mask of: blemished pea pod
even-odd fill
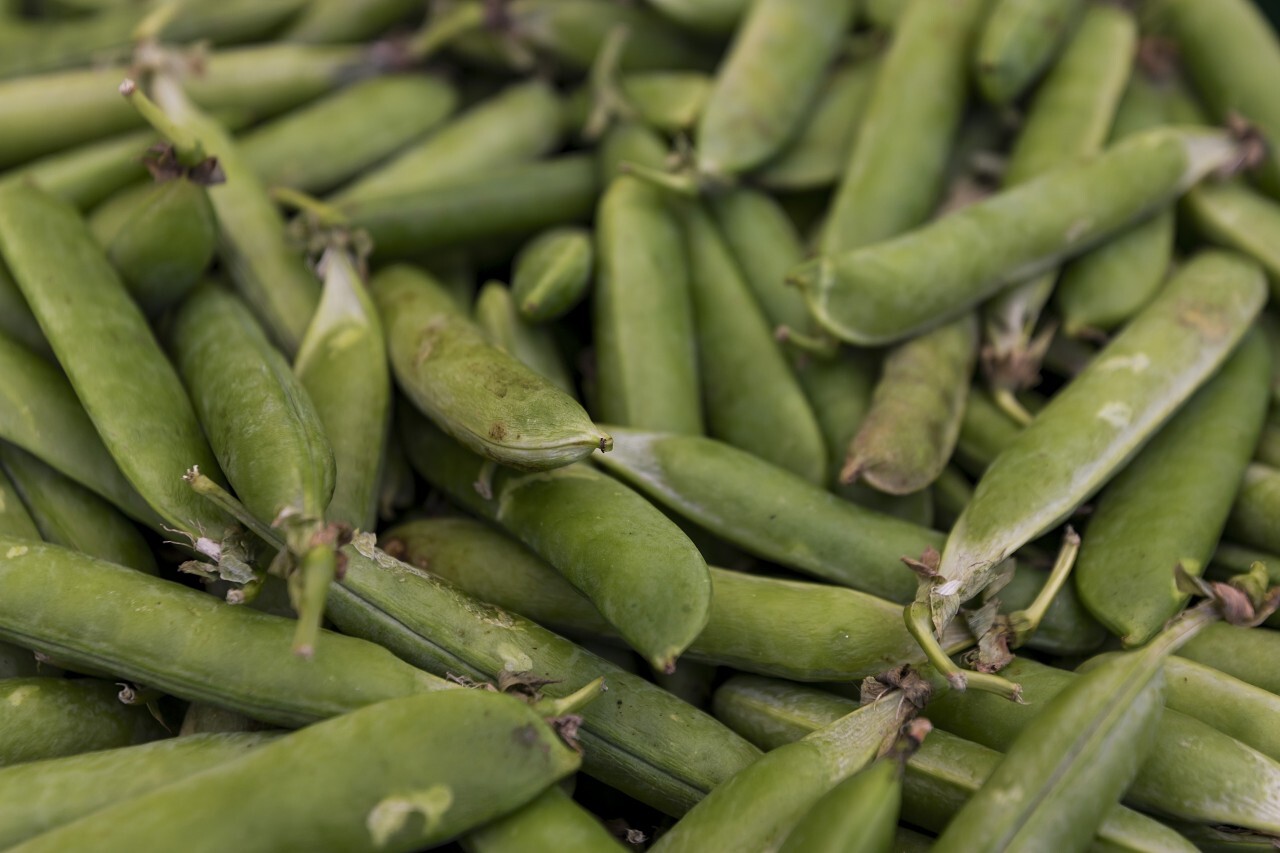
[[[1097,500],[1074,570],[1075,587],[1087,609],[1128,647],[1143,646],[1184,606],[1190,595],[1179,592],[1172,572],[1175,564],[1197,577],[1204,571],[1219,540],[1265,418],[1271,367],[1268,350],[1260,334],[1249,334],[1213,378],[1191,398],[1106,487]]]
[[[375,305],[348,252],[330,248],[322,258],[324,285],[320,303],[300,346],[293,369],[311,401],[334,456],[335,480],[324,518],[367,531],[374,529],[377,518],[379,482],[384,469],[390,422],[391,380],[382,325]]]
[[[926,489],[941,473],[956,446],[977,354],[979,333],[976,315],[970,314],[896,346],[886,356],[869,409],[849,447],[841,481],[850,483],[861,477],[878,490],[900,496]]]
[[[385,699],[452,687],[448,682],[417,669],[373,643],[329,632],[323,634],[324,654],[308,661],[288,653],[296,621],[225,603],[208,594],[56,546],[0,536],[0,574],[6,593],[0,604],[0,638],[43,653],[74,666],[101,669],[189,701],[208,701],[275,725],[300,726]],[[69,607],[72,590],[81,606]]]
[[[895,601],[909,601],[916,587],[915,576],[900,563],[901,557],[921,554],[928,547],[937,548],[943,537],[941,533],[854,505],[772,464],[714,439],[611,428],[616,440],[615,451],[598,459],[602,467],[666,508],[690,520],[749,553],[805,573]]]
[[[781,853],[890,853],[901,807],[903,764],[897,756],[886,755],[842,782],[817,801],[790,833],[779,849]]]
[[[459,98],[452,86],[438,78],[421,75],[395,75],[361,81],[290,112],[241,136],[237,141],[241,155],[265,185],[291,187],[309,193],[322,193],[342,184],[425,135],[451,114]]]
[[[1183,199],[1180,208],[1196,234],[1212,243],[1233,249],[1251,257],[1267,271],[1273,295],[1280,294],[1280,216],[1280,204],[1250,188],[1240,180],[1221,183],[1204,183],[1192,189]]]
[[[552,150],[560,142],[562,105],[554,89],[544,81],[534,79],[512,85],[460,114],[421,141],[412,145],[383,164],[368,171],[330,197],[334,204],[350,204],[383,195],[421,190],[500,167],[504,168],[533,161]]]
[[[477,296],[473,310],[475,321],[491,344],[512,356],[545,378],[562,391],[572,396],[575,392],[571,377],[551,330],[544,326],[534,326],[522,317],[511,292],[500,282],[491,281],[484,285]]]
[[[898,606],[849,589],[750,575],[711,567],[712,598],[708,623],[681,658],[734,667],[743,671],[807,681],[843,681],[873,675],[900,664],[923,660],[902,623]],[[607,636],[615,633],[593,605],[540,558],[501,533],[478,523],[459,519],[412,521],[386,532],[387,542],[395,542],[407,561],[423,567],[473,596],[573,636]],[[969,644],[963,632],[957,629],[949,646],[959,649]]]
[[[1160,209],[1208,173],[1237,159],[1237,145],[1227,135],[1211,131],[1165,128],[1128,137],[1096,157],[1068,165],[977,202],[895,239],[811,261],[793,271],[792,278],[803,290],[809,308],[821,324],[842,340],[865,345],[889,343],[954,317],[1008,285],[1022,281],[1076,255]]]
[[[968,92],[967,71],[970,47],[988,5],[988,0],[963,0],[944,3],[910,3],[892,34],[892,41],[882,60],[854,138],[852,151],[822,230],[821,249],[826,254],[840,253],[890,238],[927,220],[942,194],[949,155],[964,112]]]
[[[36,353],[52,357],[52,352],[43,334],[22,293],[0,260],[0,334]]]
[[[385,328],[390,360],[397,382],[416,407],[469,449],[499,463],[534,471],[564,466],[588,456],[596,449],[607,451],[612,447],[612,438],[595,426],[580,405],[570,396],[508,354],[486,342],[480,329],[459,310],[446,290],[427,274],[409,266],[400,265],[383,269],[371,282],[371,290]]]
[[[528,242],[513,261],[512,294],[524,319],[538,323],[553,320],[565,314],[583,299],[590,284],[593,262],[592,236],[586,229],[567,227],[544,232]]]
[[[595,816],[579,805],[560,787],[552,786],[527,805],[486,825],[460,840],[461,847],[469,853],[603,853],[627,850],[603,825]]]
[[[1280,470],[1254,461],[1247,467],[1240,490],[1227,522],[1226,533],[1235,541],[1274,553],[1280,552],[1280,520],[1277,516],[1277,509],[1280,505]]]
[[[67,679],[43,677],[0,679],[0,703],[6,709],[0,720],[0,767],[155,740],[165,731],[144,707],[124,705],[117,697],[120,687],[110,682],[93,679]]]
[[[116,802],[146,793],[209,768],[236,759],[277,736],[269,733],[234,733],[185,736],[22,764],[0,770],[0,842],[5,848],[78,819]]]
[[[582,708],[583,725],[578,734],[585,746],[584,772],[669,815],[680,816],[714,787],[760,755],[756,749],[710,717],[650,682],[522,617],[481,602],[415,568],[372,550],[359,539],[343,551],[349,560],[345,577],[329,591],[328,612],[344,631],[372,639],[414,665],[444,675],[452,673],[480,679],[497,679],[524,672],[547,682],[540,689],[552,697],[563,697],[603,675],[609,690],[608,698]]]
[[[836,54],[854,14],[853,0],[758,0],[750,5],[718,70],[712,90],[697,129],[697,168],[700,174],[719,180],[748,171],[773,157],[797,132],[821,85],[824,72]]]
[[[790,191],[830,186],[838,181],[849,159],[857,128],[866,106],[879,64],[874,57],[840,66],[831,72],[795,135],[771,158],[752,172],[752,180],[769,189]]]
[[[651,0],[651,4],[662,14],[674,21],[694,31],[711,35],[727,35],[733,32],[745,16],[750,5],[750,0]]]
[[[479,494],[475,485],[486,477],[485,463],[420,417],[402,408],[400,415],[400,433],[411,461],[422,476],[465,508],[502,526],[541,556],[591,601],[629,644],[658,670],[673,670],[676,660],[706,625],[711,601],[711,583],[704,559],[682,531],[634,490],[584,464],[525,474],[505,469],[494,473],[490,498]]]
[[[1061,522],[1126,464],[1185,401],[1198,389],[1229,356],[1262,306],[1267,290],[1260,270],[1249,260],[1222,252],[1203,252],[1187,263],[1148,307],[1117,336],[1080,375],[1064,387],[984,472],[967,507],[947,538],[936,582],[927,593],[935,630],[948,624],[962,604],[991,582],[993,568],[1025,543]]]
[[[83,486],[51,468],[23,450],[0,441],[0,465],[9,476],[16,491],[39,532],[38,538],[151,574],[157,574],[155,560],[146,542],[132,524],[112,505]]]
[[[176,372],[82,219],[71,206],[33,187],[17,185],[0,192],[0,249],[100,437],[131,483],[167,524],[191,538],[222,539],[228,528],[229,520],[184,483],[183,474],[194,465],[216,479],[219,468]],[[60,251],[48,252],[48,240],[56,240]]]
[[[368,40],[399,22],[409,19],[421,11],[421,5],[413,0],[314,0],[306,4],[298,16],[294,18],[280,36],[283,41],[317,44],[357,42]]]
[[[708,434],[788,470],[818,486],[826,481],[827,451],[819,423],[766,319],[718,227],[702,205],[692,200],[680,212],[690,272],[690,291],[693,303],[698,367]]]
[[[15,849],[29,851],[78,849],[84,847],[270,851],[288,847],[358,851],[412,851],[442,843],[517,808],[578,768],[581,758],[533,708],[514,697],[478,690],[454,690],[386,701],[292,733],[260,747],[238,759],[114,805],[35,838]],[[217,802],[218,808],[190,809],[190,803]],[[297,793],[300,779],[307,779],[305,797]]]
[[[1193,661],[1213,668],[1276,695],[1280,695],[1280,678],[1275,667],[1276,655],[1280,653],[1280,632],[1266,628],[1245,628],[1223,624],[1211,626],[1180,651],[1181,656]]]
[[[975,48],[974,67],[979,91],[991,103],[998,105],[1010,104],[1026,91],[1052,62],[1065,45],[1087,5],[1084,0],[996,0],[983,27]]]

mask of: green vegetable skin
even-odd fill
[[[144,707],[126,705],[118,700],[119,685],[95,679],[69,679],[31,677],[0,680],[0,707],[4,708],[0,723],[0,767],[155,740],[165,732]]]
[[[469,853],[601,853],[626,850],[595,816],[579,805],[559,786],[552,786],[526,806],[486,825],[460,840],[462,847]]]
[[[814,805],[790,834],[780,849],[782,853],[885,853],[891,849],[902,798],[902,766],[895,757],[884,757],[835,787]]]
[[[585,295],[590,283],[593,260],[592,240],[589,232],[580,228],[562,228],[547,231],[527,243],[513,263],[512,294],[522,316],[530,322],[545,322],[558,318],[576,305]]]
[[[977,45],[975,61],[978,86],[985,98],[992,103],[1002,105],[1012,102],[1029,87],[1060,50],[1086,6],[1085,0],[997,0],[990,12]]]

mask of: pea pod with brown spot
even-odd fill
[[[470,450],[496,462],[534,472],[571,464],[599,450],[611,450],[612,438],[595,426],[580,405],[571,397],[509,355],[486,342],[482,332],[458,308],[446,290],[425,272],[402,265],[384,269],[371,281],[371,290],[384,324],[390,361],[398,384],[414,405]]]
[[[0,768],[13,765],[155,740],[163,735],[164,730],[145,707],[124,705],[117,697],[121,688],[112,682],[93,679],[67,679],[44,677],[0,679],[0,703],[6,709],[0,720]]]
[[[559,318],[583,299],[590,284],[593,262],[592,236],[584,229],[567,227],[544,232],[528,242],[514,260],[512,290],[521,314],[527,321],[540,323]]]

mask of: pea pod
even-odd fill
[[[1266,270],[1273,295],[1280,293],[1280,252],[1277,248],[1277,237],[1280,233],[1280,204],[1253,190],[1241,181],[1205,183],[1195,188],[1184,197],[1181,209],[1197,235],[1215,244],[1224,246],[1252,257]]]
[[[1248,629],[1230,625],[1220,624],[1211,626],[1181,650],[1181,656],[1197,663],[1212,667],[1238,679],[1274,694],[1280,695],[1280,680],[1274,666],[1275,656],[1280,650],[1280,633],[1266,628]]]
[[[41,540],[41,535],[34,521],[23,503],[18,491],[1,465],[0,468],[0,534],[22,539]],[[9,676],[0,674],[0,678]]]
[[[840,783],[819,800],[788,835],[780,853],[821,853],[825,851],[853,853],[889,853],[901,806],[902,790],[902,761],[896,756],[891,755],[880,758],[864,769]]]
[[[726,35],[734,31],[750,6],[749,0],[652,0],[651,4],[661,13],[693,31],[713,35]]]
[[[1247,467],[1236,500],[1227,522],[1226,532],[1235,541],[1271,552],[1280,551],[1280,525],[1277,521],[1275,510],[1280,504],[1280,470],[1254,461]]]
[[[0,262],[0,333],[15,342],[41,355],[53,355],[37,322],[20,290],[5,267]]]
[[[1236,159],[1236,144],[1223,134],[1191,129],[1157,129],[1125,139],[1095,158],[1066,166],[994,195],[892,240],[805,263],[790,276],[802,289],[810,309],[824,327],[842,340],[865,345],[886,344],[950,319],[1005,287],[1051,268],[1159,210],[1208,173]]]
[[[469,853],[599,853],[626,850],[595,816],[579,805],[558,786],[552,786],[537,798],[517,811],[488,824],[460,840],[461,846]]]
[[[979,90],[989,102],[999,105],[1010,104],[1029,88],[1061,50],[1087,6],[1084,0],[997,0],[989,15],[976,48],[975,59],[976,76]]]
[[[1091,616],[1073,585],[1068,584],[1059,589],[1034,632],[1024,643],[1029,648],[1061,656],[1085,654],[1094,651],[1105,642],[1109,635],[1106,629]],[[1000,612],[1009,615],[1032,607],[1036,597],[1050,579],[1049,571],[1020,563],[1012,578],[993,595],[1000,600]]]
[[[104,809],[19,846],[26,851],[62,850],[97,844],[118,848],[153,845],[163,848],[272,850],[292,844],[311,849],[334,847],[352,851],[411,851],[443,842],[522,805],[577,768],[581,758],[528,706],[513,697],[481,691],[458,690],[391,700],[317,724],[263,746],[238,759]],[[184,807],[199,801],[217,802],[224,807],[192,810]],[[295,785],[301,777],[309,779],[307,796],[298,796]],[[427,756],[428,760],[402,760],[407,756]],[[497,779],[490,768],[502,768]]]
[[[524,318],[531,322],[545,322],[561,316],[582,300],[590,283],[593,258],[591,236],[584,228],[561,228],[545,232],[529,242],[514,261],[512,285],[513,295]]]
[[[1008,412],[998,407],[986,389],[974,388],[970,394],[965,409],[955,454],[956,463],[971,476],[980,477],[993,460],[1012,442],[1022,429],[1023,425],[1014,420]]]
[[[571,395],[575,393],[573,383],[551,329],[544,326],[535,326],[525,320],[518,311],[511,292],[502,283],[490,281],[484,285],[476,299],[473,312],[475,321],[491,344],[512,356],[541,375],[562,391]]]
[[[125,705],[118,700],[119,687],[109,682],[92,679],[65,679],[42,677],[0,679],[0,701],[6,709],[0,724],[0,767],[144,742],[161,737],[163,730],[145,708]]]
[[[420,5],[412,0],[312,0],[290,23],[281,35],[282,40],[312,44],[355,42],[364,41],[420,11]]]
[[[712,86],[712,77],[699,71],[657,70],[623,75],[614,84],[622,105],[620,111],[652,129],[671,134],[690,131],[701,116]],[[595,87],[588,83],[579,88],[566,102],[565,127],[576,133],[589,136],[595,129],[590,123],[596,119],[599,103]]]

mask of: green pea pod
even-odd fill
[[[691,201],[681,212],[689,265],[699,369],[709,434],[819,485],[826,481],[826,449],[817,419],[737,264],[717,226],[701,205]]]
[[[662,14],[693,31],[710,35],[727,35],[733,32],[745,16],[750,5],[750,0],[652,0],[651,4]]]
[[[151,574],[157,574],[155,560],[146,542],[129,521],[107,502],[83,486],[57,472],[23,450],[0,442],[0,465],[10,477],[17,493],[30,512],[39,535],[34,537]]]
[[[365,41],[421,11],[420,4],[413,0],[311,0],[280,35],[281,40],[292,42],[314,44],[343,43]]]
[[[893,839],[901,807],[902,789],[902,762],[895,756],[886,756],[842,782],[821,798],[787,836],[779,853],[889,853],[893,848]]]
[[[155,740],[163,735],[163,729],[144,707],[124,705],[117,697],[120,688],[113,683],[94,679],[65,679],[42,677],[0,679],[0,702],[6,710],[0,718],[0,767]]]
[[[1280,469],[1254,462],[1247,467],[1234,505],[1229,516],[1226,528],[1227,535],[1236,541],[1271,552],[1280,551],[1280,521],[1275,513],[1280,505]]]
[[[1087,609],[1129,647],[1145,645],[1186,603],[1190,596],[1178,590],[1172,571],[1175,564],[1197,577],[1208,563],[1221,534],[1265,417],[1271,367],[1268,350],[1260,335],[1250,333],[1216,375],[1184,405],[1100,494],[1074,569],[1075,586]]]
[[[373,639],[405,660],[432,672],[495,680],[522,673],[547,682],[538,689],[555,698],[566,696],[598,677],[605,677],[610,697],[583,707],[579,736],[585,745],[584,772],[669,815],[680,816],[714,787],[760,755],[757,750],[711,718],[648,681],[519,616],[478,601],[447,584],[370,548],[359,538],[343,550],[348,562],[345,577],[330,589],[328,613],[344,631]]]
[[[702,556],[677,526],[631,489],[584,464],[523,475],[505,468],[493,475],[492,498],[481,497],[476,488],[485,463],[425,421],[403,409],[400,433],[412,464],[426,479],[464,507],[501,525],[535,551],[592,601],[625,640],[658,670],[672,670],[677,659],[707,623],[712,586]],[[578,535],[585,523],[587,535]]]
[[[0,334],[39,354],[51,356],[52,352],[43,334],[22,293],[1,261],[0,263]]]
[[[99,811],[19,846],[29,852],[99,845],[116,849],[137,848],[268,851],[291,845],[309,849],[336,848],[352,851],[411,851],[439,844],[519,807],[577,768],[581,759],[531,707],[509,696],[470,689],[390,700],[315,725],[262,746],[243,757]],[[187,809],[192,802],[219,803],[217,808]],[[297,784],[306,778],[306,796],[298,796]],[[430,760],[402,760],[420,754]]]
[[[372,530],[376,524],[379,482],[384,468],[390,420],[391,381],[382,326],[377,309],[348,253],[336,249],[327,251],[320,264],[324,272],[324,288],[319,305],[299,349],[293,370],[313,405],[334,456],[335,477],[333,491],[324,515],[327,520],[344,523],[360,530]]]
[[[934,837],[900,825],[895,828],[890,849],[897,853],[926,853],[931,848]]]
[[[462,113],[427,137],[362,175],[333,195],[329,200],[338,205],[354,204],[382,195],[423,190],[500,167],[506,168],[536,160],[556,147],[560,140],[562,105],[554,89],[542,80],[532,80],[513,85]]]
[[[544,232],[526,244],[514,261],[512,284],[513,296],[523,317],[530,322],[546,322],[562,316],[583,299],[590,284],[593,256],[591,234],[584,228],[560,228]]]
[[[362,81],[290,112],[243,135],[237,140],[241,155],[265,185],[294,188],[309,193],[322,193],[340,185],[420,138],[450,115],[459,97],[452,87],[441,79],[422,75],[381,77]]]
[[[573,383],[551,330],[544,326],[534,326],[524,319],[517,310],[513,295],[502,283],[490,281],[481,290],[474,304],[474,320],[491,344],[512,356],[545,378],[562,391],[570,395],[575,394]]]
[[[611,428],[617,442],[614,452],[598,459],[601,466],[658,503],[754,555],[814,576],[895,601],[909,601],[917,584],[913,575],[900,564],[901,556],[919,556],[926,548],[939,546],[942,534],[853,505],[767,462],[712,439]]]
[[[998,105],[1010,104],[1026,91],[1054,60],[1067,41],[1087,6],[1084,0],[996,0],[978,41],[974,58],[978,89],[989,102]]]
[[[1262,306],[1266,288],[1260,272],[1250,261],[1226,253],[1204,252],[1190,261],[1162,292],[1092,363],[1060,392],[989,466],[976,487],[974,498],[952,530],[942,554],[938,580],[927,593],[935,629],[949,624],[961,605],[989,583],[995,566],[1031,539],[1056,526],[1117,472],[1228,357]]]
[[[649,127],[670,134],[691,131],[703,112],[713,84],[711,76],[697,71],[655,71],[629,73],[618,80],[617,85],[627,109],[634,111],[634,118]],[[584,86],[571,100],[568,106],[566,120],[568,127],[576,131],[583,128],[591,117],[593,107],[590,86]]]
[[[965,409],[955,453],[957,464],[971,476],[979,477],[999,454],[1010,445],[1022,429],[1022,425],[1015,421],[1008,413],[997,406],[988,391],[975,387],[970,393]]]
[[[224,515],[189,488],[181,477],[194,465],[216,479],[219,469],[180,380],[138,310],[80,217],[72,207],[34,187],[13,186],[0,193],[0,249],[98,433],[129,480],[167,524],[191,538],[223,539],[229,524]],[[59,243],[59,252],[47,251],[51,238]]]
[[[70,150],[51,154],[29,162],[21,168],[0,174],[0,184],[15,180],[26,180],[36,183],[49,192],[64,199],[83,211],[88,210],[114,193],[143,179],[148,174],[138,154],[156,141],[156,135],[150,129],[129,131],[98,141],[84,144]]]
[[[139,796],[213,767],[236,759],[277,736],[269,733],[204,734],[165,739],[135,746],[126,746],[8,767],[0,772],[0,843],[7,848],[126,799]],[[55,790],[58,796],[47,796]]]
[[[577,803],[560,787],[552,786],[537,798],[520,809],[488,824],[460,840],[461,847],[468,853],[602,853],[627,849],[609,832],[597,818]]]
[[[861,477],[878,490],[902,496],[926,488],[940,475],[956,444],[977,353],[978,326],[976,317],[971,314],[899,345],[887,354],[869,409],[849,447],[849,455],[840,479],[847,483]]]
[[[843,252],[890,238],[927,220],[942,194],[948,158],[968,100],[967,64],[970,45],[989,4],[987,0],[964,0],[944,3],[910,3],[893,32],[892,41],[882,61],[854,139],[852,151],[822,230],[821,249],[828,254]]]
[[[697,132],[697,170],[704,175],[721,178],[745,172],[767,161],[795,135],[820,86],[823,74],[836,53],[853,17],[853,0],[760,0],[750,6],[735,33],[734,40],[721,63]]]
[[[1023,644],[1030,648],[1059,656],[1085,654],[1094,651],[1105,642],[1109,635],[1106,629],[1096,621],[1084,605],[1074,586],[1068,583],[1058,590],[1035,631]],[[1010,581],[995,593],[1000,602],[999,612],[1009,615],[1032,607],[1036,597],[1049,579],[1049,571],[1020,564]]]
[[[2,466],[0,466],[0,535],[39,541],[42,537],[35,523],[23,502],[17,489]],[[9,677],[0,673],[0,678]],[[6,450],[5,446],[0,446],[0,450]]]
[[[1141,133],[1118,143],[1099,156],[1061,168],[977,202],[895,239],[806,263],[791,273],[819,322],[840,339],[869,346],[888,343],[951,319],[1003,288],[1055,266],[1155,212],[1208,173],[1237,159],[1236,145],[1224,133],[1168,128]]]
[[[578,403],[538,374],[484,340],[482,332],[456,306],[445,289],[426,274],[406,265],[383,269],[372,281],[371,289],[386,329],[388,352],[397,382],[418,408],[469,449],[502,464],[535,471],[566,465],[590,455],[596,449],[608,451],[613,439],[596,427]]]
[[[1258,193],[1239,180],[1222,183],[1204,183],[1192,189],[1183,199],[1181,210],[1197,235],[1212,243],[1230,248],[1252,257],[1266,270],[1273,296],[1280,294],[1280,250],[1276,241],[1280,235],[1280,204]]]
[[[1280,632],[1264,628],[1248,629],[1224,624],[1211,626],[1181,650],[1181,656],[1195,662],[1211,667],[1270,693],[1280,695],[1280,679],[1274,665],[1276,653],[1280,653]]]

